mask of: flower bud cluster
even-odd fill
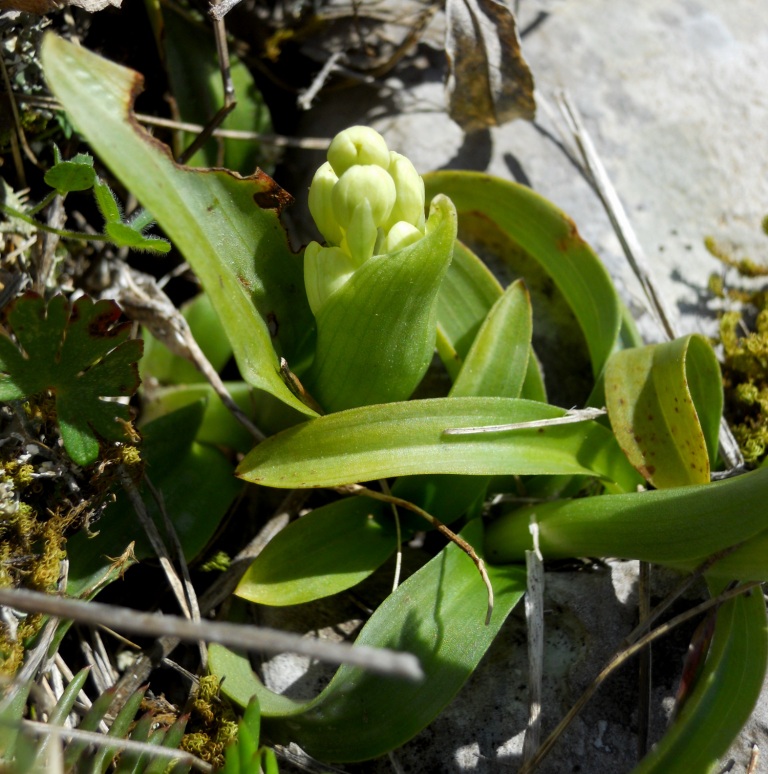
[[[388,149],[383,137],[370,127],[354,126],[336,135],[328,150],[327,159],[314,176],[309,193],[309,208],[317,226],[326,241],[325,248],[316,242],[309,243],[305,252],[305,284],[310,307],[316,316],[329,296],[345,283],[362,264],[374,255],[388,254],[412,244],[425,235],[425,191],[423,181],[407,158]]]

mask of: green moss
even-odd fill
[[[748,466],[757,466],[768,455],[768,288],[748,289],[740,287],[727,287],[723,278],[713,275],[709,284],[711,292],[718,297],[726,299],[737,305],[738,309],[725,312],[720,317],[719,338],[723,351],[722,369],[725,393],[725,414]],[[768,267],[746,258],[737,259],[709,237],[705,242],[710,253],[726,265],[735,268],[741,277],[752,279],[768,275]],[[768,216],[761,223],[768,235]]]
[[[187,727],[192,730],[183,737],[180,748],[194,754],[217,767],[224,765],[224,751],[227,745],[236,738],[238,725],[235,714],[230,704],[220,693],[218,679],[211,675],[200,678],[198,689],[191,703],[191,712],[190,721]]]

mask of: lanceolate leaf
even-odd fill
[[[487,529],[487,556],[491,562],[523,562],[526,550],[532,549],[529,520],[534,515],[538,524],[541,550],[545,559],[587,556],[632,558],[690,570],[694,569],[713,553],[747,541],[742,549],[714,564],[709,571],[710,576],[746,580],[761,580],[768,576],[768,515],[764,509],[768,489],[768,467],[721,482],[659,490],[558,501],[518,509],[493,521]]]
[[[709,482],[710,478],[710,465],[716,458],[719,423],[723,404],[723,393],[719,365],[711,347],[703,336],[691,335],[669,342],[616,352],[608,362],[605,379],[606,403],[614,432],[625,453],[636,468],[651,484],[659,488]]]
[[[479,397],[487,396],[516,398],[520,396],[526,377],[531,346],[532,322],[530,299],[523,283],[517,280],[506,291],[490,310],[476,337],[449,395],[456,397],[466,396]]]
[[[262,172],[246,179],[222,170],[190,170],[174,163],[167,149],[139,127],[131,113],[133,96],[141,89],[141,76],[50,34],[44,40],[41,53],[47,81],[75,125],[101,159],[150,212],[188,261],[206,289],[232,344],[243,378],[306,414],[314,414],[289,390],[280,375],[278,352],[294,367],[308,354],[313,323],[304,293],[301,260],[291,253],[277,213],[290,197]]]
[[[530,256],[544,268],[569,304],[584,334],[591,358],[593,375],[598,377],[616,343],[621,324],[620,302],[606,270],[589,246],[582,240],[573,221],[548,201],[526,187],[482,173],[447,171],[425,175],[427,198],[443,192],[452,199],[460,216],[464,213],[475,213],[494,223]]]
[[[370,404],[406,400],[418,386],[432,357],[435,340],[437,300],[440,285],[451,259],[456,232],[456,217],[454,208],[444,196],[435,200],[429,222],[437,221],[427,235],[412,245],[394,253],[370,258],[323,305],[317,317],[317,347],[313,365],[303,383],[324,410],[333,411]]]
[[[663,774],[680,769],[681,764],[689,772],[705,772],[714,770],[719,757],[725,754],[733,740],[749,717],[762,689],[768,655],[768,645],[765,601],[759,589],[753,589],[751,593],[728,601],[718,609],[716,628],[706,661],[693,692],[686,700],[668,732],[632,774]]]
[[[79,298],[70,311],[68,301],[62,296],[55,296],[47,306],[43,298],[28,293],[16,301],[8,316],[8,322],[19,346],[0,336],[0,400],[22,399],[49,390],[55,395],[57,418],[65,447],[72,458],[78,465],[86,465],[96,460],[99,450],[99,437],[109,440],[125,440],[125,429],[117,420],[127,421],[130,417],[128,406],[101,398],[133,395],[139,385],[137,361],[141,355],[142,341],[128,339],[130,328],[128,323],[118,324],[120,309],[111,301],[94,302],[86,297]]]
[[[590,422],[515,430],[504,433],[452,436],[443,435],[444,429],[511,423],[552,418],[564,415],[563,409],[532,401],[498,398],[442,398],[363,407],[329,415],[290,428],[255,447],[238,467],[238,475],[249,481],[275,487],[317,487],[334,486],[395,476],[424,473],[467,474],[471,475],[576,474],[596,475],[617,483],[623,488],[634,488],[638,478],[621,453],[611,433],[597,422]]]
[[[413,653],[418,657],[427,678],[418,684],[370,675],[359,669],[342,667],[319,697],[307,703],[296,702],[267,690],[224,649],[210,646],[210,666],[220,679],[231,674],[222,684],[222,691],[244,706],[255,691],[262,709],[262,723],[270,738],[282,743],[295,742],[313,757],[330,761],[359,761],[376,757],[405,743],[436,717],[458,691],[480,661],[503,622],[525,592],[525,571],[516,567],[488,567],[496,601],[490,625],[484,623],[487,593],[473,562],[454,545],[450,545],[404,583],[383,602],[361,631],[356,643]],[[482,524],[476,519],[461,534],[474,547],[482,543]],[[328,728],[343,729],[343,733],[329,733]]]

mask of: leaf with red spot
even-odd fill
[[[142,352],[142,341],[129,339],[129,323],[117,323],[121,313],[115,302],[106,300],[95,302],[86,297],[78,299],[71,308],[64,297],[56,296],[47,305],[44,299],[31,292],[16,301],[6,318],[15,339],[0,336],[0,401],[19,400],[50,390],[55,395],[57,418],[65,448],[76,464],[86,465],[96,460],[99,450],[99,438],[116,441],[125,439],[125,429],[119,420],[128,421],[130,417],[128,406],[104,398],[127,397],[135,393],[139,385],[137,362]]]
[[[694,334],[669,342],[616,352],[607,362],[605,380],[606,403],[613,430],[623,450],[636,469],[655,487],[660,488],[706,483],[710,481],[710,470],[716,459],[718,432],[723,403],[723,392],[719,365],[711,347],[703,336]]]

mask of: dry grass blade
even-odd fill
[[[563,416],[550,419],[534,420],[515,423],[461,428],[450,428],[443,431],[444,435],[462,435],[504,432],[522,429],[529,429],[590,421],[606,414],[606,410],[602,408],[593,408],[589,407],[584,409],[570,409]]]
[[[180,617],[146,613],[95,602],[84,602],[22,589],[0,589],[0,604],[31,612],[38,612],[94,626],[106,626],[119,630],[151,636],[170,636],[193,642],[202,640],[240,649],[274,653],[291,652],[333,664],[348,664],[384,675],[414,680],[423,679],[423,672],[415,655],[383,649],[306,638],[294,634],[252,626],[208,621],[194,622]]]

